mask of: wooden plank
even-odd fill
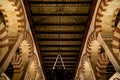
[[[58,39],[60,35],[60,39],[76,39],[83,38],[83,35],[81,34],[36,34],[38,39]]]
[[[91,4],[93,2],[89,1],[34,1],[30,0],[29,3],[32,4]]]

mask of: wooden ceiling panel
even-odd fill
[[[41,45],[80,45],[81,43],[81,41],[60,41],[60,44],[59,41],[39,41],[37,42]]]
[[[40,39],[44,39],[42,38],[47,39],[58,39],[59,37],[59,35],[60,35],[60,38],[63,39],[74,39],[74,38],[78,39],[83,38],[83,35],[81,34],[41,34],[37,34],[37,38]]]
[[[65,51],[74,50],[79,51],[79,47],[75,48],[77,47],[59,47],[60,50],[67,50]],[[52,50],[50,51],[54,50],[58,50],[58,47],[41,47],[40,50],[45,51],[49,51]]]
[[[76,57],[63,57],[63,60],[70,61],[72,60],[75,61],[77,60]],[[55,61],[56,57],[44,57],[43,59],[48,60],[46,59],[51,60]]]
[[[61,24],[72,23],[78,23],[76,24],[82,23],[86,23],[88,18],[88,16],[33,16],[33,20],[36,24],[37,23],[41,24],[40,23],[42,24],[47,24],[45,23],[50,24],[57,24],[55,23],[60,24],[63,23]]]
[[[47,5],[46,7],[46,4],[41,4],[37,5],[35,4],[31,4],[31,8],[32,14],[35,14],[33,15],[38,14],[83,14],[84,12],[84,14],[88,13],[89,9],[89,5],[90,7],[89,3],[88,5],[78,4],[70,5],[72,4],[56,4],[58,5],[54,4],[49,4],[49,6]],[[65,8],[61,9],[61,7],[62,6]]]
[[[77,57],[78,55],[78,53],[76,52],[63,52],[61,53],[62,57]],[[57,57],[58,52],[41,52],[42,56],[47,57]]]
[[[82,41],[83,43],[83,38],[84,38],[87,25],[88,17],[90,13],[89,10],[91,6],[92,2],[92,0],[29,0],[30,8],[33,21],[33,25],[35,30],[35,32],[37,39],[38,46],[40,50],[41,57],[42,59],[45,72],[47,73],[47,69],[48,70],[52,69],[52,65],[53,66],[58,53],[61,53],[61,55],[63,59],[67,70],[69,70],[73,73],[72,74],[71,78],[75,77],[74,76],[76,65],[78,61],[79,57],[77,56],[81,54],[80,51]],[[57,66],[61,65],[61,63],[58,63]]]
[[[84,31],[85,27],[83,26],[59,26],[61,27],[57,26],[39,26],[35,28],[37,29],[35,30],[39,31],[44,32],[42,31],[47,32],[51,32],[49,31],[54,32],[59,32],[57,31],[62,32],[74,32],[79,31],[77,32]]]

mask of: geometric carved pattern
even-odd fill
[[[13,56],[12,63],[14,70],[15,73],[21,73],[23,71],[23,67],[22,58],[18,55],[16,54]]]
[[[115,1],[115,0],[101,0],[100,4],[99,4],[98,10],[97,10],[97,13],[96,13],[96,19],[95,19],[95,28],[97,32],[101,32],[101,31],[104,32],[104,30],[106,30],[107,29],[107,30],[111,30],[112,31],[113,30],[114,22],[117,15],[118,9],[116,9],[116,6],[115,7],[112,7],[111,3],[112,4],[112,1]],[[114,13],[113,14],[108,14],[109,12],[106,11],[109,11],[110,6],[114,10],[115,9]],[[103,14],[108,14],[108,16]],[[110,28],[108,29],[108,27]],[[110,23],[108,24],[108,23]],[[117,2],[117,1],[116,2]],[[114,2],[113,2],[114,3]],[[116,11],[116,12],[115,12]],[[108,26],[109,25],[109,26]]]
[[[120,22],[119,22],[116,29],[115,30],[113,38],[112,47],[113,50],[115,55],[120,59],[120,49],[119,51],[120,47]]]
[[[97,35],[95,31],[93,31],[90,35],[87,42],[87,47],[86,52],[88,57],[91,57],[91,50],[92,42],[96,40],[97,39]]]
[[[97,77],[101,80],[102,76],[101,78],[101,74],[105,74],[106,73],[106,69],[109,62],[109,60],[106,54],[105,53],[101,53],[99,56],[96,67],[97,75]]]
[[[0,18],[0,61],[3,59],[6,54],[8,50],[8,36],[5,25],[4,24],[1,20]],[[2,54],[2,55],[1,56],[1,54]]]
[[[27,52],[28,55],[28,58],[31,58],[31,56],[33,55],[34,47],[33,47],[33,41],[32,41],[32,38],[29,32],[27,31],[24,32],[24,39],[19,48],[20,49],[20,56],[23,52]],[[23,45],[23,46],[22,45]],[[25,47],[26,46],[26,47]],[[26,49],[25,49],[26,48]]]

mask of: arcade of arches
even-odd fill
[[[57,80],[56,77],[61,75],[65,77],[64,80],[120,80],[120,0],[0,0],[0,80]],[[52,70],[58,54],[62,54],[61,55],[63,61],[63,65],[58,58],[55,68],[59,67],[61,69],[57,72],[64,71],[56,75],[57,71]],[[64,69],[61,67],[65,67]]]

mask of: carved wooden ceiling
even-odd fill
[[[53,66],[57,56],[58,52],[60,52],[64,62],[66,69],[70,71],[73,76],[70,77],[72,77],[71,80],[74,77],[75,71],[77,67],[77,64],[79,61],[80,50],[82,46],[80,45],[83,43],[85,35],[85,31],[87,31],[87,25],[90,13],[90,9],[92,5],[93,0],[29,0],[28,3],[29,3],[29,7],[31,14],[33,22],[33,28],[35,29],[35,33],[37,38],[37,42],[39,46],[40,52],[39,54],[41,55],[43,66],[45,73],[51,69],[52,69]],[[59,63],[56,65],[60,65],[62,63]]]

